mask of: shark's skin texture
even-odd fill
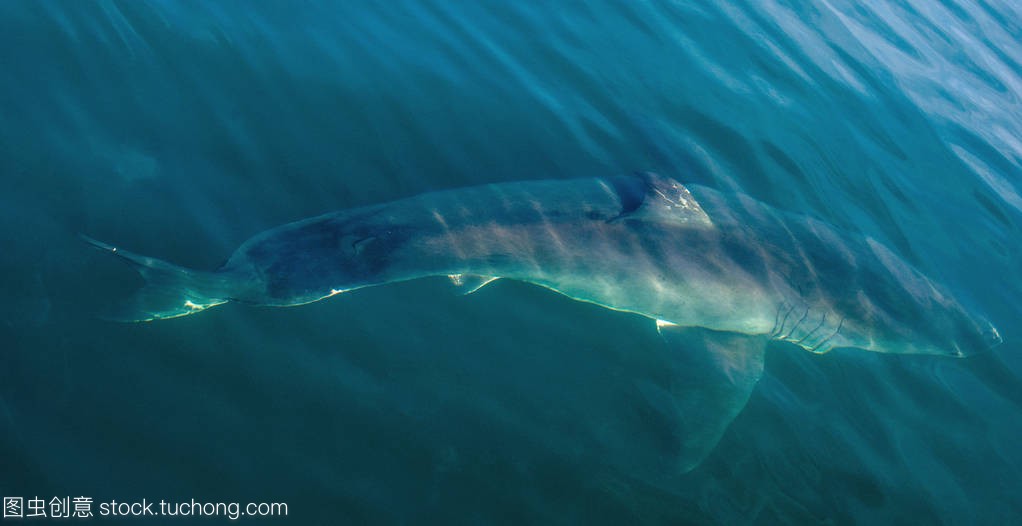
[[[994,328],[878,242],[839,231],[809,217],[782,213],[744,196],[726,196],[706,187],[686,186],[653,174],[612,178],[506,183],[429,193],[384,204],[341,211],[295,222],[261,233],[243,244],[213,276],[221,281],[220,290],[192,300],[196,306],[233,300],[260,305],[286,306],[307,303],[359,288],[430,276],[492,276],[535,283],[580,300],[674,324],[783,339],[819,353],[834,347],[853,347],[880,352],[964,355],[988,348],[999,339]]]
[[[88,241],[129,261],[148,281],[122,319],[140,321],[184,316],[230,301],[269,306],[290,306],[312,302],[360,288],[432,276],[448,276],[472,292],[494,278],[513,279],[541,285],[575,299],[651,318],[680,362],[673,365],[692,381],[672,381],[670,385],[636,384],[653,411],[675,421],[670,428],[678,435],[677,466],[682,472],[693,468],[711,449],[746,402],[763,369],[763,352],[769,339],[784,341],[819,354],[840,346],[881,352],[965,356],[1001,343],[996,329],[883,245],[871,239],[843,232],[813,218],[781,212],[743,195],[730,195],[646,173],[633,176],[505,183],[429,193],[392,202],[331,213],[291,223],[258,234],[239,247],[221,269],[211,272],[192,271],[95,241]]]

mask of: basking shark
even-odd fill
[[[708,454],[747,401],[762,372],[766,344],[778,340],[817,354],[842,346],[881,352],[963,356],[998,345],[1002,338],[988,321],[969,312],[957,299],[877,241],[842,231],[810,217],[782,212],[745,196],[728,194],[649,173],[618,177],[502,183],[423,194],[387,203],[339,211],[294,222],[258,234],[241,245],[221,268],[211,272],[190,270],[87,238],[90,243],[127,261],[148,281],[130,303],[125,320],[146,321],[186,316],[230,301],[267,306],[291,306],[313,302],[361,288],[431,276],[446,276],[470,294],[498,278],[534,283],[578,300],[647,317],[669,347],[679,375],[666,385],[638,382],[638,389],[656,413],[674,420],[677,468],[684,473]]]

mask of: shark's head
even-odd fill
[[[983,317],[970,314],[958,304],[954,303],[950,305],[934,306],[927,311],[927,319],[912,331],[909,338],[903,338],[900,346],[903,352],[960,357],[973,355],[991,349],[1003,341],[997,329]]]
[[[881,266],[872,270],[863,287],[865,293],[859,300],[858,311],[867,315],[860,318],[862,331],[857,336],[869,342],[866,348],[882,352],[940,355],[961,357],[979,353],[999,345],[1003,340],[998,330],[986,318],[975,313],[947,289],[935,283],[884,247],[871,240],[870,245]]]
[[[846,319],[835,346],[855,347],[878,352],[901,354],[919,354],[961,357],[973,355],[990,349],[1002,343],[1003,339],[996,327],[983,317],[971,313],[955,301],[945,296],[937,296],[925,301],[914,301],[907,304],[881,306],[872,302],[867,315],[856,320]]]
[[[1005,339],[1001,337],[1001,332],[988,321],[984,318],[977,318],[975,319],[970,319],[968,323],[961,326],[958,334],[958,338],[951,340],[951,345],[961,352],[960,355],[968,354],[978,351],[990,349],[1005,342]]]

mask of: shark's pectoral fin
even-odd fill
[[[500,277],[463,274],[453,274],[448,277],[453,284],[461,289],[462,294],[466,295],[471,294],[498,279]]]
[[[711,452],[730,423],[744,407],[763,372],[764,356],[767,339],[762,336],[752,336],[728,332],[718,332],[702,328],[684,327],[658,322],[658,329],[665,341],[671,365],[671,373],[663,385],[645,381],[638,387],[651,412],[669,422],[677,466],[683,472],[689,471]]]

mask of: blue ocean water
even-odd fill
[[[1022,8],[1007,0],[520,3],[516,2],[76,2],[0,2],[0,303],[0,494],[7,496],[87,496],[99,501],[287,502],[291,521],[304,524],[415,523],[471,524],[894,523],[1006,524],[1022,521],[1022,396],[1020,240],[1022,220]],[[303,217],[438,190],[491,182],[618,175],[645,169],[753,198],[878,240],[990,317],[1006,344],[968,360],[837,350],[826,355],[770,351],[763,380],[710,457],[689,474],[672,473],[657,461],[657,429],[635,418],[634,381],[654,373],[667,357],[645,320],[583,304],[528,285],[502,281],[466,298],[452,293],[444,280],[423,280],[370,289],[291,310],[228,305],[201,315],[147,325],[104,322],[96,314],[142,283],[130,270],[76,239],[79,232],[191,267],[214,268],[254,233]]]

